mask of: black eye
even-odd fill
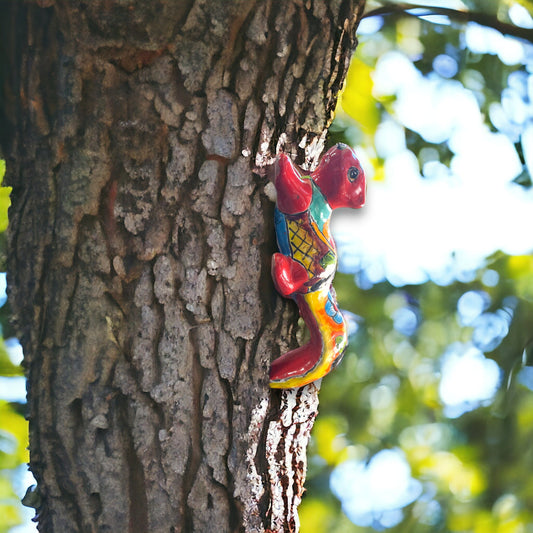
[[[358,178],[359,174],[359,169],[356,167],[353,166],[349,168],[348,173],[348,177],[349,181],[353,182]]]

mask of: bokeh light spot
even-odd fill
[[[492,400],[498,388],[501,378],[501,372],[495,360],[487,359],[479,349],[471,345],[457,342],[451,345],[443,356],[441,371],[441,380],[439,386],[439,394],[442,401],[445,405],[445,414],[451,418],[455,418]]]
[[[441,76],[445,78],[453,78],[457,74],[458,70],[458,65],[456,60],[450,56],[446,54],[441,54],[436,56],[433,62],[433,69]]]
[[[422,484],[411,477],[410,467],[402,451],[397,449],[379,451],[367,464],[363,461],[350,460],[340,464],[333,471],[330,477],[330,486],[332,491],[341,502],[343,510],[350,520],[357,525],[364,527],[375,525],[383,528],[392,527],[400,522],[403,517],[401,509],[416,499],[422,492]]]

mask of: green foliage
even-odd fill
[[[0,533],[6,533],[13,527],[19,525],[21,522],[20,503],[17,496],[13,491],[12,482],[7,475],[2,474],[0,477]]]
[[[24,374],[22,369],[20,365],[14,364],[9,357],[8,353],[6,349],[4,339],[0,337],[0,376],[9,377],[21,376]]]
[[[28,462],[27,441],[27,423],[24,418],[17,410],[16,406],[5,401],[0,401],[0,419],[2,420],[1,439],[2,445],[0,449],[0,470],[17,468],[20,464]]]
[[[320,415],[315,423],[309,453],[307,493],[299,510],[303,533],[361,533],[384,529],[377,516],[373,525],[357,525],[351,521],[330,487],[332,473],[355,463],[364,465],[383,450],[400,450],[407,462],[412,478],[420,483],[421,494],[402,507],[400,518],[392,521],[388,530],[395,533],[524,533],[533,532],[533,482],[530,473],[533,467],[533,396],[531,382],[524,378],[526,371],[533,370],[533,257],[495,254],[468,280],[442,286],[432,282],[398,288],[385,281],[362,289],[353,273],[337,273],[335,285],[341,308],[362,317],[341,366],[323,381],[320,396]],[[492,104],[499,103],[511,73],[524,69],[521,65],[505,65],[496,55],[472,53],[464,46],[464,26],[456,21],[444,26],[394,12],[376,34],[360,37],[360,45],[352,63],[332,131],[331,143],[342,140],[360,148],[370,161],[369,173],[375,181],[384,179],[384,161],[374,144],[375,133],[384,119],[400,122],[395,113],[395,96],[375,94],[373,76],[380,57],[388,51],[398,50],[407,56],[424,76],[434,72],[434,59],[444,53],[454,58],[458,67],[452,78],[472,90],[491,130],[497,130],[488,120]],[[482,351],[487,359],[497,362],[502,376],[495,396],[456,416],[450,414],[440,392],[445,352],[452,346],[472,346],[476,328],[462,320],[457,305],[464,294],[483,293],[488,299],[487,313],[509,313],[510,328],[501,343]],[[406,147],[414,153],[422,169],[428,154],[448,166],[453,156],[446,142],[436,145],[429,143],[417,132],[405,129]],[[500,21],[509,22],[508,10],[514,2],[465,0],[467,9],[497,16]],[[410,308],[418,321],[412,332],[401,330],[396,322],[398,310]],[[526,170],[515,181],[528,188],[532,181]],[[533,2],[524,0],[519,3],[533,14]],[[352,491],[362,478],[354,477]],[[368,10],[383,4],[372,2]]]
[[[367,290],[358,289],[350,275],[338,273],[336,287],[341,307],[364,316],[364,324],[352,340],[342,366],[322,382],[321,407],[313,432],[308,480],[308,496],[302,504],[302,532],[315,533],[334,531],[372,531],[349,523],[329,491],[328,478],[333,468],[350,458],[366,460],[384,448],[401,448],[409,462],[413,477],[422,481],[433,498],[419,501],[407,508],[403,522],[390,531],[416,533],[430,531],[532,531],[533,526],[531,469],[533,465],[533,454],[530,449],[533,433],[533,395],[515,378],[522,365],[522,354],[528,334],[522,325],[533,323],[533,302],[522,297],[522,287],[533,288],[531,258],[499,255],[478,272],[475,281],[442,287],[431,283],[399,289],[385,282]],[[494,402],[452,419],[447,417],[438,392],[440,357],[451,343],[471,339],[472,328],[460,325],[457,318],[457,302],[464,292],[481,289],[491,295],[494,309],[501,307],[505,298],[512,295],[521,297],[515,325],[501,345],[489,354],[504,370],[503,384]],[[405,305],[406,297],[417,302],[422,321],[417,333],[408,337],[394,329],[392,316],[399,305]],[[488,288],[481,282],[487,269],[498,272],[504,283]]]

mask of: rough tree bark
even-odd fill
[[[297,310],[275,294],[270,277],[270,256],[274,248],[273,207],[264,168],[280,148],[292,153],[300,162],[312,167],[323,147],[325,134],[355,43],[355,29],[362,10],[362,0],[240,0],[118,0],[1,2],[2,40],[8,55],[3,65],[3,147],[8,163],[7,184],[13,187],[10,220],[9,295],[23,347],[28,378],[31,468],[38,482],[40,532],[150,532],[297,531],[296,509],[303,491],[306,445],[318,406],[316,386],[281,393],[268,390],[269,361],[294,344]]]

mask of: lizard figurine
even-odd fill
[[[272,362],[270,373],[270,388],[291,388],[300,387],[323,377],[340,362],[347,344],[347,329],[346,324],[338,308],[334,290],[331,285],[336,270],[337,258],[335,244],[330,234],[329,225],[332,210],[340,207],[359,208],[364,205],[366,190],[364,173],[354,151],[345,144],[339,143],[326,152],[315,171],[305,176],[283,152],[277,157],[275,183],[277,194],[275,213],[276,238],[280,252],[272,256],[272,276],[276,289],[282,296],[294,299],[310,332],[310,339],[308,343],[282,355]]]

